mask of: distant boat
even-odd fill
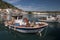
[[[43,18],[39,18],[38,20],[44,22],[57,22],[55,17],[41,17]]]

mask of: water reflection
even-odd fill
[[[60,39],[59,36],[60,38],[60,30],[59,26],[60,28],[60,23],[49,23],[48,29],[46,30],[48,30],[45,36],[46,37],[41,38],[39,35],[35,34],[26,34],[17,32],[7,28],[2,24],[0,24],[0,40],[44,40],[42,39],[47,40],[56,40]]]

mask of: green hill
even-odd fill
[[[19,9],[16,7],[11,4],[4,1],[0,0],[0,8],[3,9],[10,8],[15,9]],[[20,8],[19,10],[21,10]]]

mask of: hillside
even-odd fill
[[[11,4],[4,1],[0,0],[0,9],[4,9],[9,8],[21,10],[23,9],[19,9]]]

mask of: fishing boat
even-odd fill
[[[47,22],[58,22],[56,20],[58,19],[55,17],[43,17],[38,19],[40,20],[38,21]]]
[[[15,19],[13,24],[12,25],[12,21],[8,21],[8,23],[6,20],[5,24],[4,22],[5,26],[9,27],[9,28],[22,33],[36,33],[40,31],[43,31],[44,28],[48,26],[48,24],[44,22],[33,22],[35,21],[31,22],[26,18],[25,17],[22,21],[21,19],[21,15],[20,17],[17,16],[16,18],[18,19]],[[23,22],[23,20],[24,20],[24,21]]]

